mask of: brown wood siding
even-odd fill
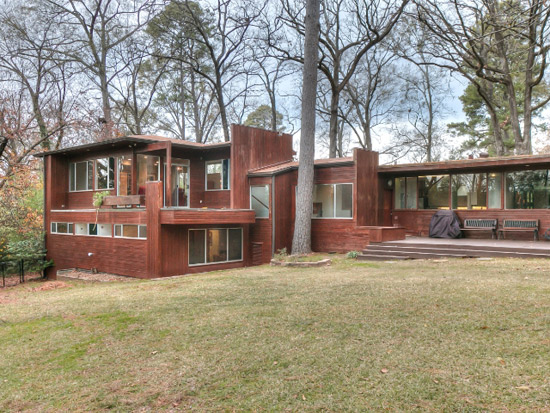
[[[96,214],[99,223],[122,224],[138,224],[145,225],[147,222],[146,209],[121,210],[113,209],[114,210],[100,209],[99,214],[97,214],[95,210],[75,211],[69,211],[57,210],[50,213],[50,221],[55,222],[84,223],[92,223],[96,221]]]
[[[216,224],[249,223],[255,223],[255,215],[253,211],[247,210],[206,210],[189,210],[185,209],[175,210],[166,209],[161,211],[161,224],[184,224],[188,225],[197,224]]]
[[[262,263],[269,263],[271,259],[272,255],[272,224],[271,219],[257,219],[254,224],[250,226],[250,241],[254,243],[262,243]]]
[[[461,222],[468,218],[473,218],[498,219],[500,228],[504,219],[540,219],[540,224],[539,231],[541,235],[550,227],[550,210],[487,210],[483,211],[473,210],[454,210]],[[430,220],[436,210],[393,210],[394,220],[406,229],[407,233],[414,235],[428,236]],[[533,234],[528,232],[523,233],[522,232],[505,234],[507,239],[532,240]],[[471,231],[465,235],[470,238],[486,238],[491,236],[490,232],[486,233],[475,233]]]
[[[238,125],[232,125],[231,130],[232,141],[231,150],[231,208],[241,209],[242,208],[248,208],[249,202],[249,190],[247,174],[249,170],[264,166],[271,165],[280,162],[291,160],[293,156],[292,141],[291,135]]]
[[[312,222],[312,250],[318,252],[335,252],[344,253],[353,250],[361,251],[368,243],[369,239],[369,231],[356,226],[354,220],[334,219],[314,219]]]
[[[356,209],[357,225],[361,226],[370,225],[379,225],[379,212],[380,208],[379,201],[379,181],[377,172],[378,170],[378,153],[376,152],[357,149],[354,152],[354,158],[356,169],[356,182],[354,194]]]
[[[295,195],[294,193],[297,182],[297,171],[291,171],[286,173],[275,176],[275,198],[273,203],[275,212],[274,224],[275,226],[275,243],[274,248],[275,252],[281,249],[286,248],[289,253],[291,251],[294,220],[294,209]]]
[[[148,182],[146,185],[146,203],[147,225],[147,242],[148,246],[147,257],[147,272],[150,277],[158,277],[162,275],[162,256],[162,243],[160,217],[160,210],[163,200],[162,196],[163,192],[162,182]]]
[[[83,236],[48,234],[47,240],[48,258],[54,260],[54,267],[50,270],[51,274],[60,269],[81,268],[90,270],[96,267],[97,271],[148,279],[146,264],[147,248],[147,240],[137,239],[126,239],[105,237]]]

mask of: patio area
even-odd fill
[[[469,238],[449,239],[407,236],[405,240],[393,241],[378,243],[370,243],[358,257],[362,260],[391,260],[414,259],[434,259],[447,257],[462,258],[501,257],[524,258],[550,258],[550,243],[542,240],[538,241],[499,240],[489,239],[475,239]]]

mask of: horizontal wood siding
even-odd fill
[[[255,216],[254,211],[248,210],[242,210],[238,211],[232,210],[188,210],[184,209],[178,210],[173,210],[167,209],[161,211],[161,224],[183,224],[187,225],[196,224],[220,224],[255,223]]]
[[[272,224],[270,219],[257,219],[254,224],[250,226],[250,241],[254,243],[262,243],[262,263],[269,263],[272,256],[271,251],[272,253],[271,245],[272,247]]]
[[[356,226],[354,220],[322,219],[314,219],[312,222],[312,250],[318,252],[335,252],[344,253],[353,250],[360,251],[369,243],[369,231]]]
[[[380,225],[379,221],[379,183],[377,171],[378,169],[378,153],[376,152],[357,149],[354,152],[355,169],[356,177],[355,175],[354,199],[355,203],[354,214],[358,225],[362,226],[367,225]]]

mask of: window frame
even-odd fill
[[[69,162],[69,180],[68,184],[69,188],[69,192],[87,192],[94,191],[95,177],[95,159],[87,159],[87,160],[75,162]],[[77,171],[76,164],[86,163],[86,175],[87,189],[81,190],[76,190],[76,169]],[[74,191],[71,187],[71,165],[74,165],[73,177],[72,177],[74,185]],[[90,166],[91,164],[92,172],[93,176],[91,188],[89,186],[89,180]]]
[[[116,173],[117,167],[117,158],[110,156],[105,157],[97,158],[93,160],[94,166],[94,190],[98,191],[103,190],[115,190],[115,182],[117,179]],[[101,160],[107,160],[107,188],[99,188],[98,181],[98,171],[97,162]],[[110,160],[113,159],[113,166],[112,171],[111,169]],[[111,170],[113,178],[112,181],[110,179],[110,172]],[[113,186],[109,186],[110,183]]]
[[[187,263],[188,267],[196,267],[210,265],[216,265],[229,263],[244,262],[244,246],[243,227],[229,227],[225,228],[215,227],[210,227],[208,228],[190,228],[188,231],[188,238]],[[227,250],[227,260],[223,261],[207,262],[208,248],[208,240],[207,231],[210,230],[227,230],[226,234]],[[189,263],[190,253],[190,235],[191,231],[204,231],[204,263],[191,264]],[[229,260],[229,234],[231,229],[235,230],[236,229],[240,230],[241,246],[241,258],[238,260]]]
[[[105,223],[97,223],[79,222],[74,224],[75,226],[75,231],[74,235],[77,236],[87,236],[105,238],[112,238],[113,236],[113,224]],[[90,234],[90,226],[95,226],[95,225],[99,226],[100,225],[109,225],[111,229],[111,235],[99,235],[99,233],[95,234]],[[84,234],[77,234],[76,231],[76,225],[86,225],[86,233]],[[98,229],[95,231],[98,232]]]
[[[146,232],[147,225],[139,224],[113,224],[112,232],[113,236],[113,238],[121,239],[140,240],[147,240],[147,233],[145,233],[145,237],[140,236],[142,230],[144,227]],[[123,236],[124,232],[124,226],[137,226],[137,230],[138,236],[136,237],[131,237]],[[120,226],[120,236],[116,236],[116,228]]]
[[[270,219],[271,217],[271,197],[270,184],[260,184],[256,185],[250,185],[249,189],[250,195],[250,209],[253,210],[252,203],[252,188],[255,187],[263,187],[267,189],[268,199],[267,212],[268,212],[267,216],[261,217],[255,216],[255,219]]]
[[[57,235],[74,235],[74,223],[64,222],[60,222],[56,221],[54,222],[50,222],[50,234]],[[60,224],[66,224],[68,232],[57,232],[57,225]],[[55,231],[53,230],[54,226],[55,224]]]
[[[324,185],[333,186],[333,210],[335,216],[331,217],[316,217],[312,216],[312,219],[327,219],[350,220],[354,220],[354,182],[339,182],[337,183],[318,183],[314,184],[314,188],[319,185]],[[336,185],[351,185],[351,197],[352,195],[351,204],[351,217],[336,217]],[[296,189],[297,191],[297,186]]]
[[[516,170],[506,171],[502,173],[501,177],[501,181],[503,188],[503,193],[501,197],[503,196],[503,202],[502,209],[508,211],[536,211],[534,210],[547,211],[548,208],[507,208],[508,198],[508,187],[507,183],[509,174],[512,174],[524,172],[528,172],[547,171],[547,175],[550,174],[550,168],[541,168],[539,169],[534,169]],[[549,209],[550,207],[550,201],[549,203]],[[534,197],[534,190],[533,195]],[[533,201],[534,204],[534,198]]]
[[[211,160],[205,161],[205,182],[204,180],[205,187],[205,191],[226,191],[231,190],[231,184],[230,180],[231,174],[231,165],[230,158],[222,158],[224,159]],[[222,168],[221,177],[221,186],[222,188],[218,189],[208,189],[208,165],[217,163],[221,163],[221,170]],[[223,188],[223,182],[224,184],[223,174],[223,161],[227,161],[228,165],[227,170],[227,188]]]

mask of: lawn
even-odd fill
[[[548,261],[503,259],[486,261],[475,260],[419,261],[371,264],[338,258],[331,267],[297,269],[264,266],[153,281],[101,283],[70,282],[54,284],[34,282],[0,291],[0,411],[118,410],[123,411],[209,410],[372,411],[549,411],[550,407],[550,269]]]

